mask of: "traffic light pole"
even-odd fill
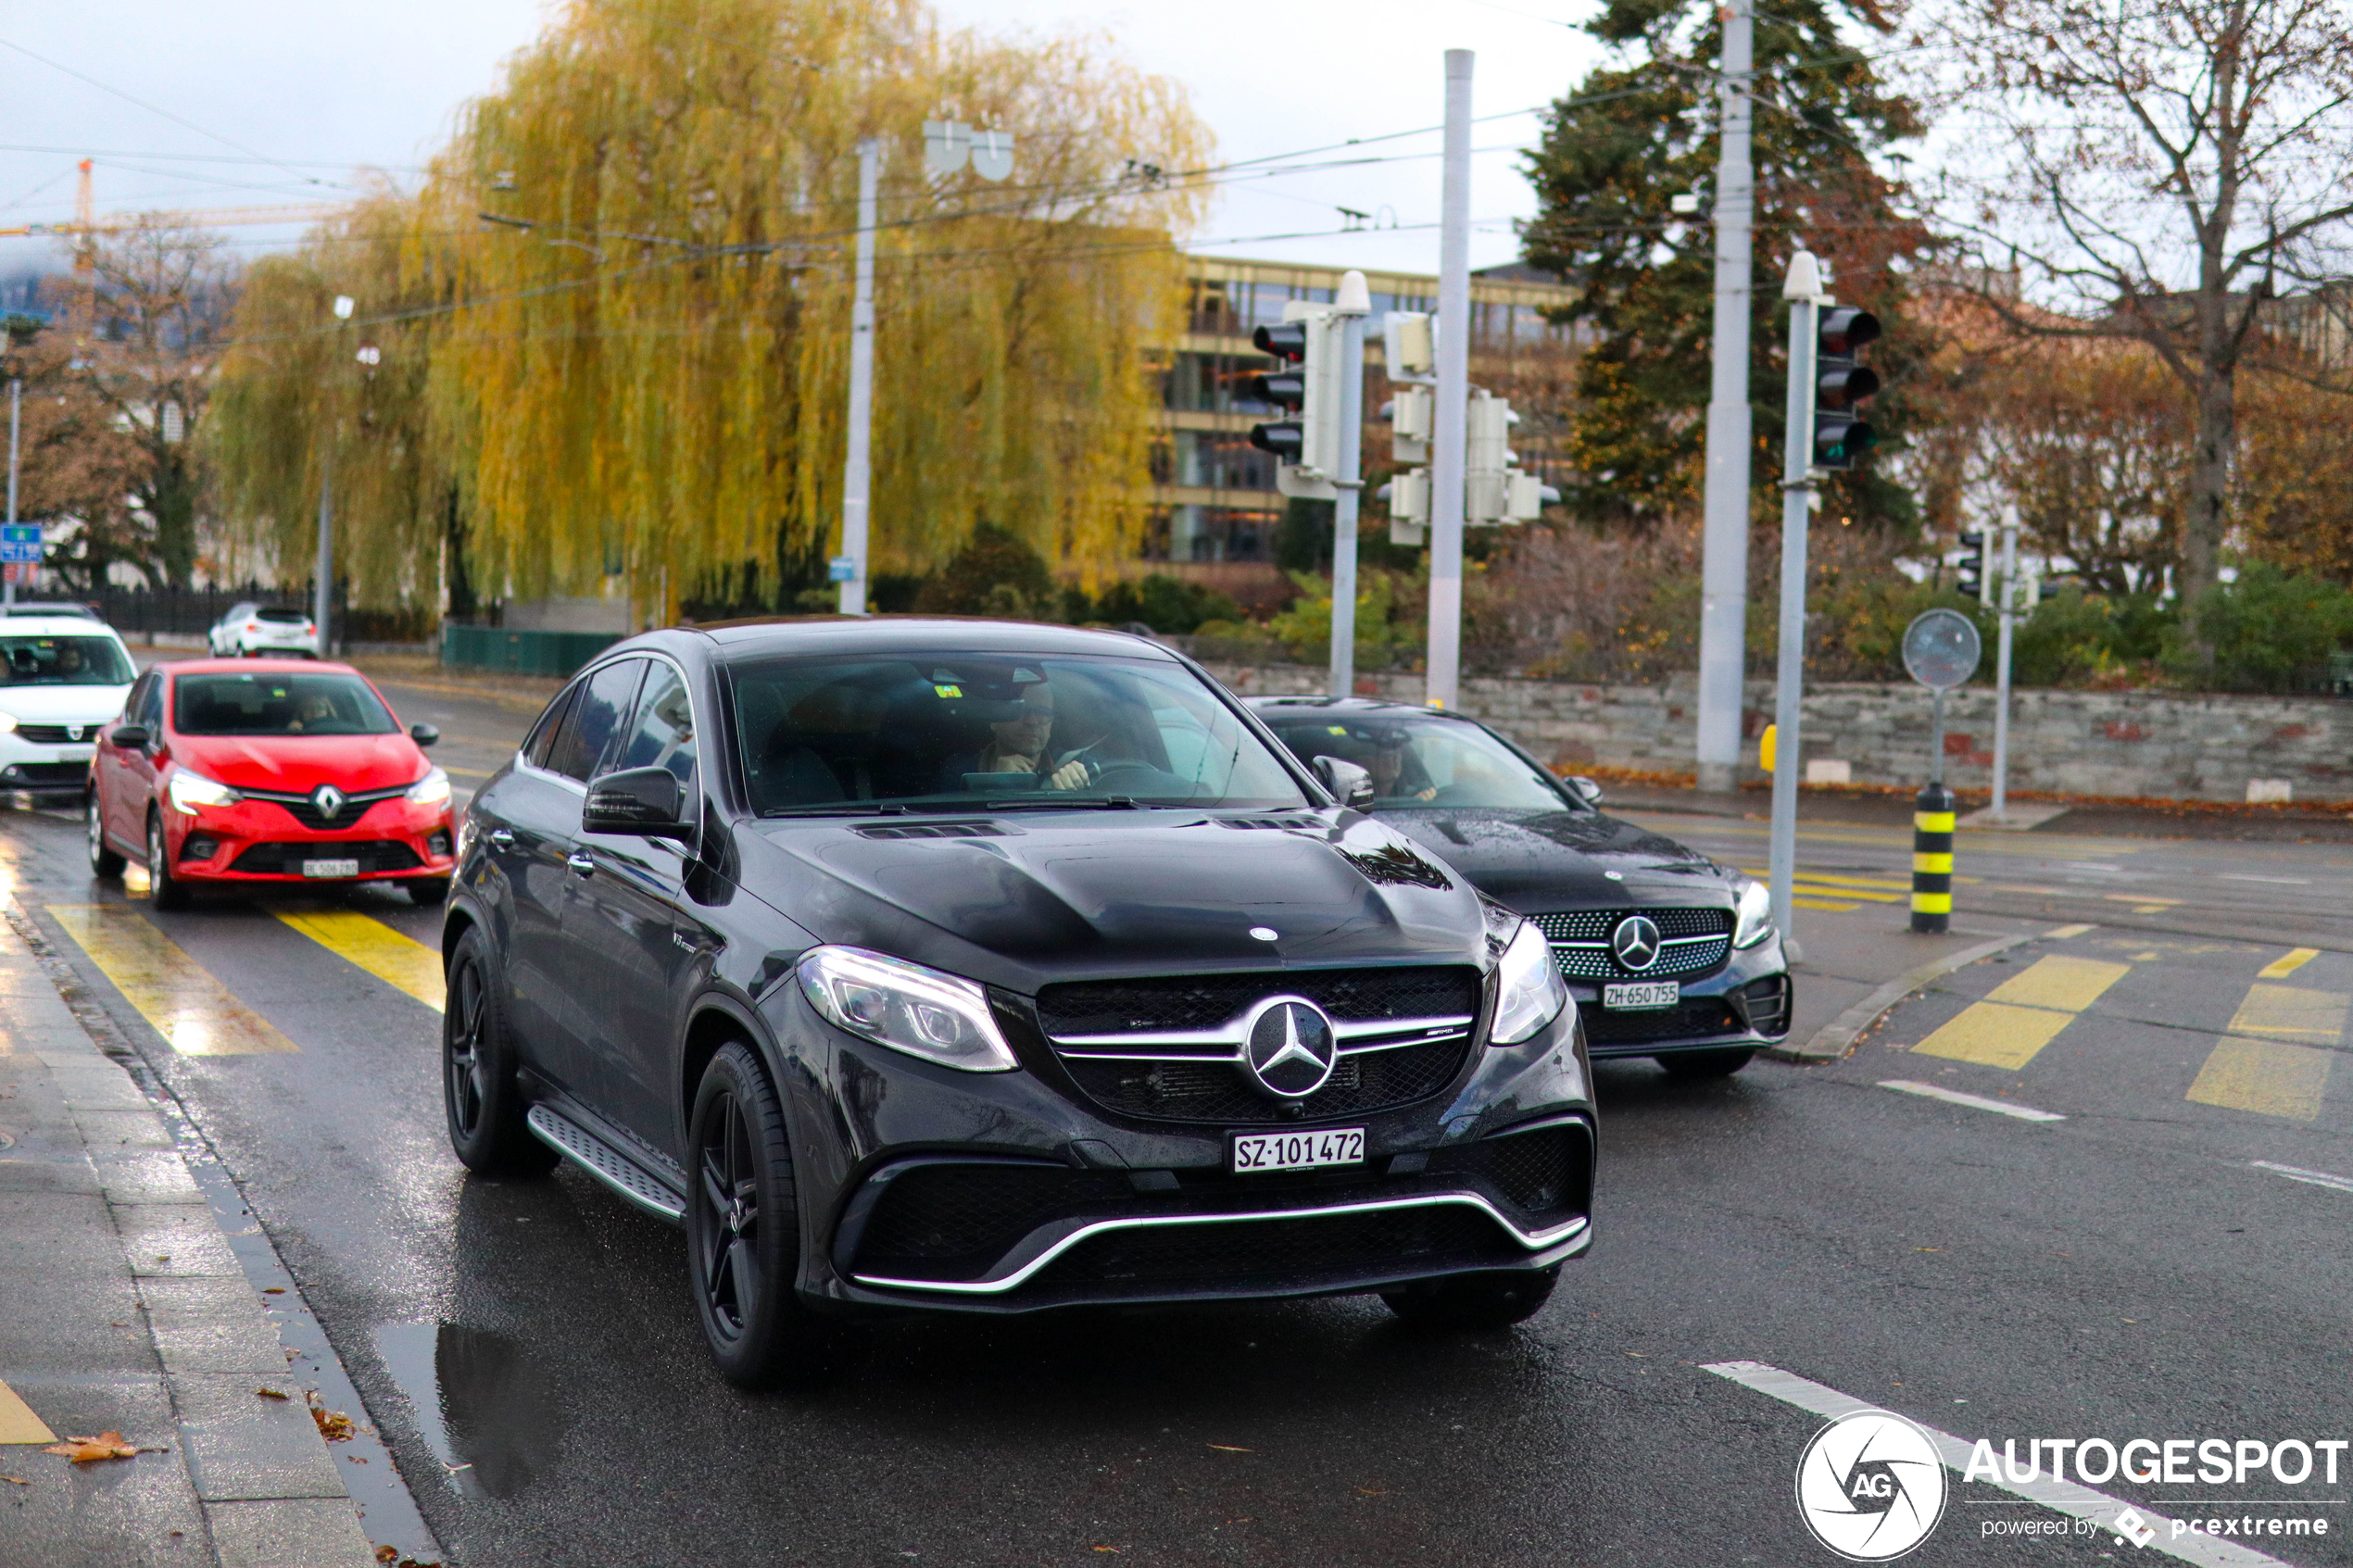
[[[837,610],[846,616],[867,613],[870,479],[870,446],[875,335],[874,277],[880,140],[870,138],[859,143],[859,188],[854,293],[850,345],[850,369],[844,483],[842,554],[850,561],[850,575],[838,585]]]
[[[1715,273],[1711,349],[1712,373],[1705,461],[1702,600],[1695,745],[1698,787],[1728,792],[1736,786],[1743,698],[1753,424],[1749,396],[1755,184],[1752,157],[1754,0],[1730,0],[1723,7],[1720,151],[1715,205]]]
[[[1801,250],[1793,259],[1782,293],[1790,307],[1782,523],[1777,662],[1776,749],[1769,835],[1768,879],[1775,922],[1786,942],[1793,939],[1794,827],[1802,761],[1801,734],[1808,531],[1813,493],[1814,408],[1820,282],[1815,257]]]
[[[1353,651],[1357,591],[1358,520],[1361,494],[1365,331],[1371,302],[1364,273],[1350,270],[1341,279],[1333,307],[1341,328],[1338,442],[1339,455],[1335,496],[1329,695],[1335,698],[1352,696],[1354,683]]]
[[[1470,333],[1468,247],[1473,52],[1449,49],[1444,55],[1445,88],[1435,419],[1432,445],[1430,508],[1430,562],[1426,698],[1428,707],[1450,709],[1457,707],[1462,609],[1467,402],[1467,355]]]
[[[1994,720],[1994,759],[1990,816],[1996,823],[2006,819],[2009,709],[2014,625],[2018,604],[2016,564],[2019,524],[2016,508],[2010,504],[2004,511],[1997,642],[1996,702]]]

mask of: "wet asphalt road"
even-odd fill
[[[1811,1070],[1761,1063],[1720,1084],[1675,1083],[1645,1063],[1601,1068],[1604,1160],[1595,1246],[1537,1319],[1512,1333],[1445,1339],[1403,1332],[1375,1300],[1003,1321],[909,1319],[860,1332],[823,1383],[791,1394],[743,1396],[711,1374],[685,1291],[681,1237],[576,1174],[500,1185],[467,1178],[446,1150],[437,1083],[438,1014],[287,926],[267,903],[212,902],[166,916],[89,875],[73,820],[24,809],[0,813],[0,866],[32,921],[233,1175],[343,1361],[439,1546],[460,1564],[1469,1564],[1829,1562],[1791,1503],[1793,1468],[1819,1419],[1702,1370],[1729,1359],[1768,1362],[1965,1436],[2347,1436],[2353,1195],[2261,1167],[2353,1174],[2341,1010],[2312,1096],[2268,1114],[2187,1098],[2293,933],[2317,950],[2292,989],[2353,994],[2353,947],[2328,896],[2262,883],[2255,916],[2234,910],[2231,871],[2353,885],[2323,849],[2101,839],[2018,849],[2011,884],[2051,888],[2049,919],[2096,926],[1967,968],[1897,1011],[1846,1063]],[[127,903],[298,1048],[290,1054],[180,1056],[77,947],[51,908]],[[1912,1050],[1988,992],[2049,955],[2127,972],[2016,1070]],[[1986,1523],[2022,1512],[2008,1494],[1965,1485],[1914,1562],[2099,1562],[2136,1554],[2109,1538],[1981,1539]],[[2353,1562],[2353,1473],[2334,1486],[2107,1486],[2132,1500],[2289,1499],[2333,1534],[2269,1549],[2289,1562]],[[487,772],[529,715],[450,694],[387,687],[404,718],[440,722],[460,786]],[[1809,872],[1882,874],[1901,835],[1808,841]],[[1879,1088],[1914,1079],[2065,1115],[2037,1123]],[[438,915],[370,889],[338,901],[431,944]],[[1738,824],[1673,823],[1728,859],[1747,859]],[[2120,905],[2073,864],[2126,867],[2142,905]],[[420,1547],[387,1507],[371,1524],[403,1551]],[[1819,919],[1898,921],[1869,902]],[[2114,920],[2076,912],[2095,894]]]

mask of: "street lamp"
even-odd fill
[[[326,441],[322,444],[321,460],[321,483],[316,567],[314,574],[314,608],[313,621],[318,639],[318,654],[322,659],[331,652],[333,570],[333,519],[331,487],[333,440],[340,423],[331,418]],[[354,297],[339,294],[333,299],[332,313],[339,322],[349,322],[357,307]]]

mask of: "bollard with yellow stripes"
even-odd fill
[[[1953,857],[1957,801],[1941,784],[1931,784],[1921,789],[1916,800],[1910,930],[1917,933],[1945,934],[1950,924]]]

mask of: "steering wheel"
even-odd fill
[[[1090,787],[1101,790],[1111,782],[1124,777],[1131,779],[1136,784],[1159,784],[1164,776],[1163,771],[1148,763],[1130,759],[1114,760],[1095,766]]]

